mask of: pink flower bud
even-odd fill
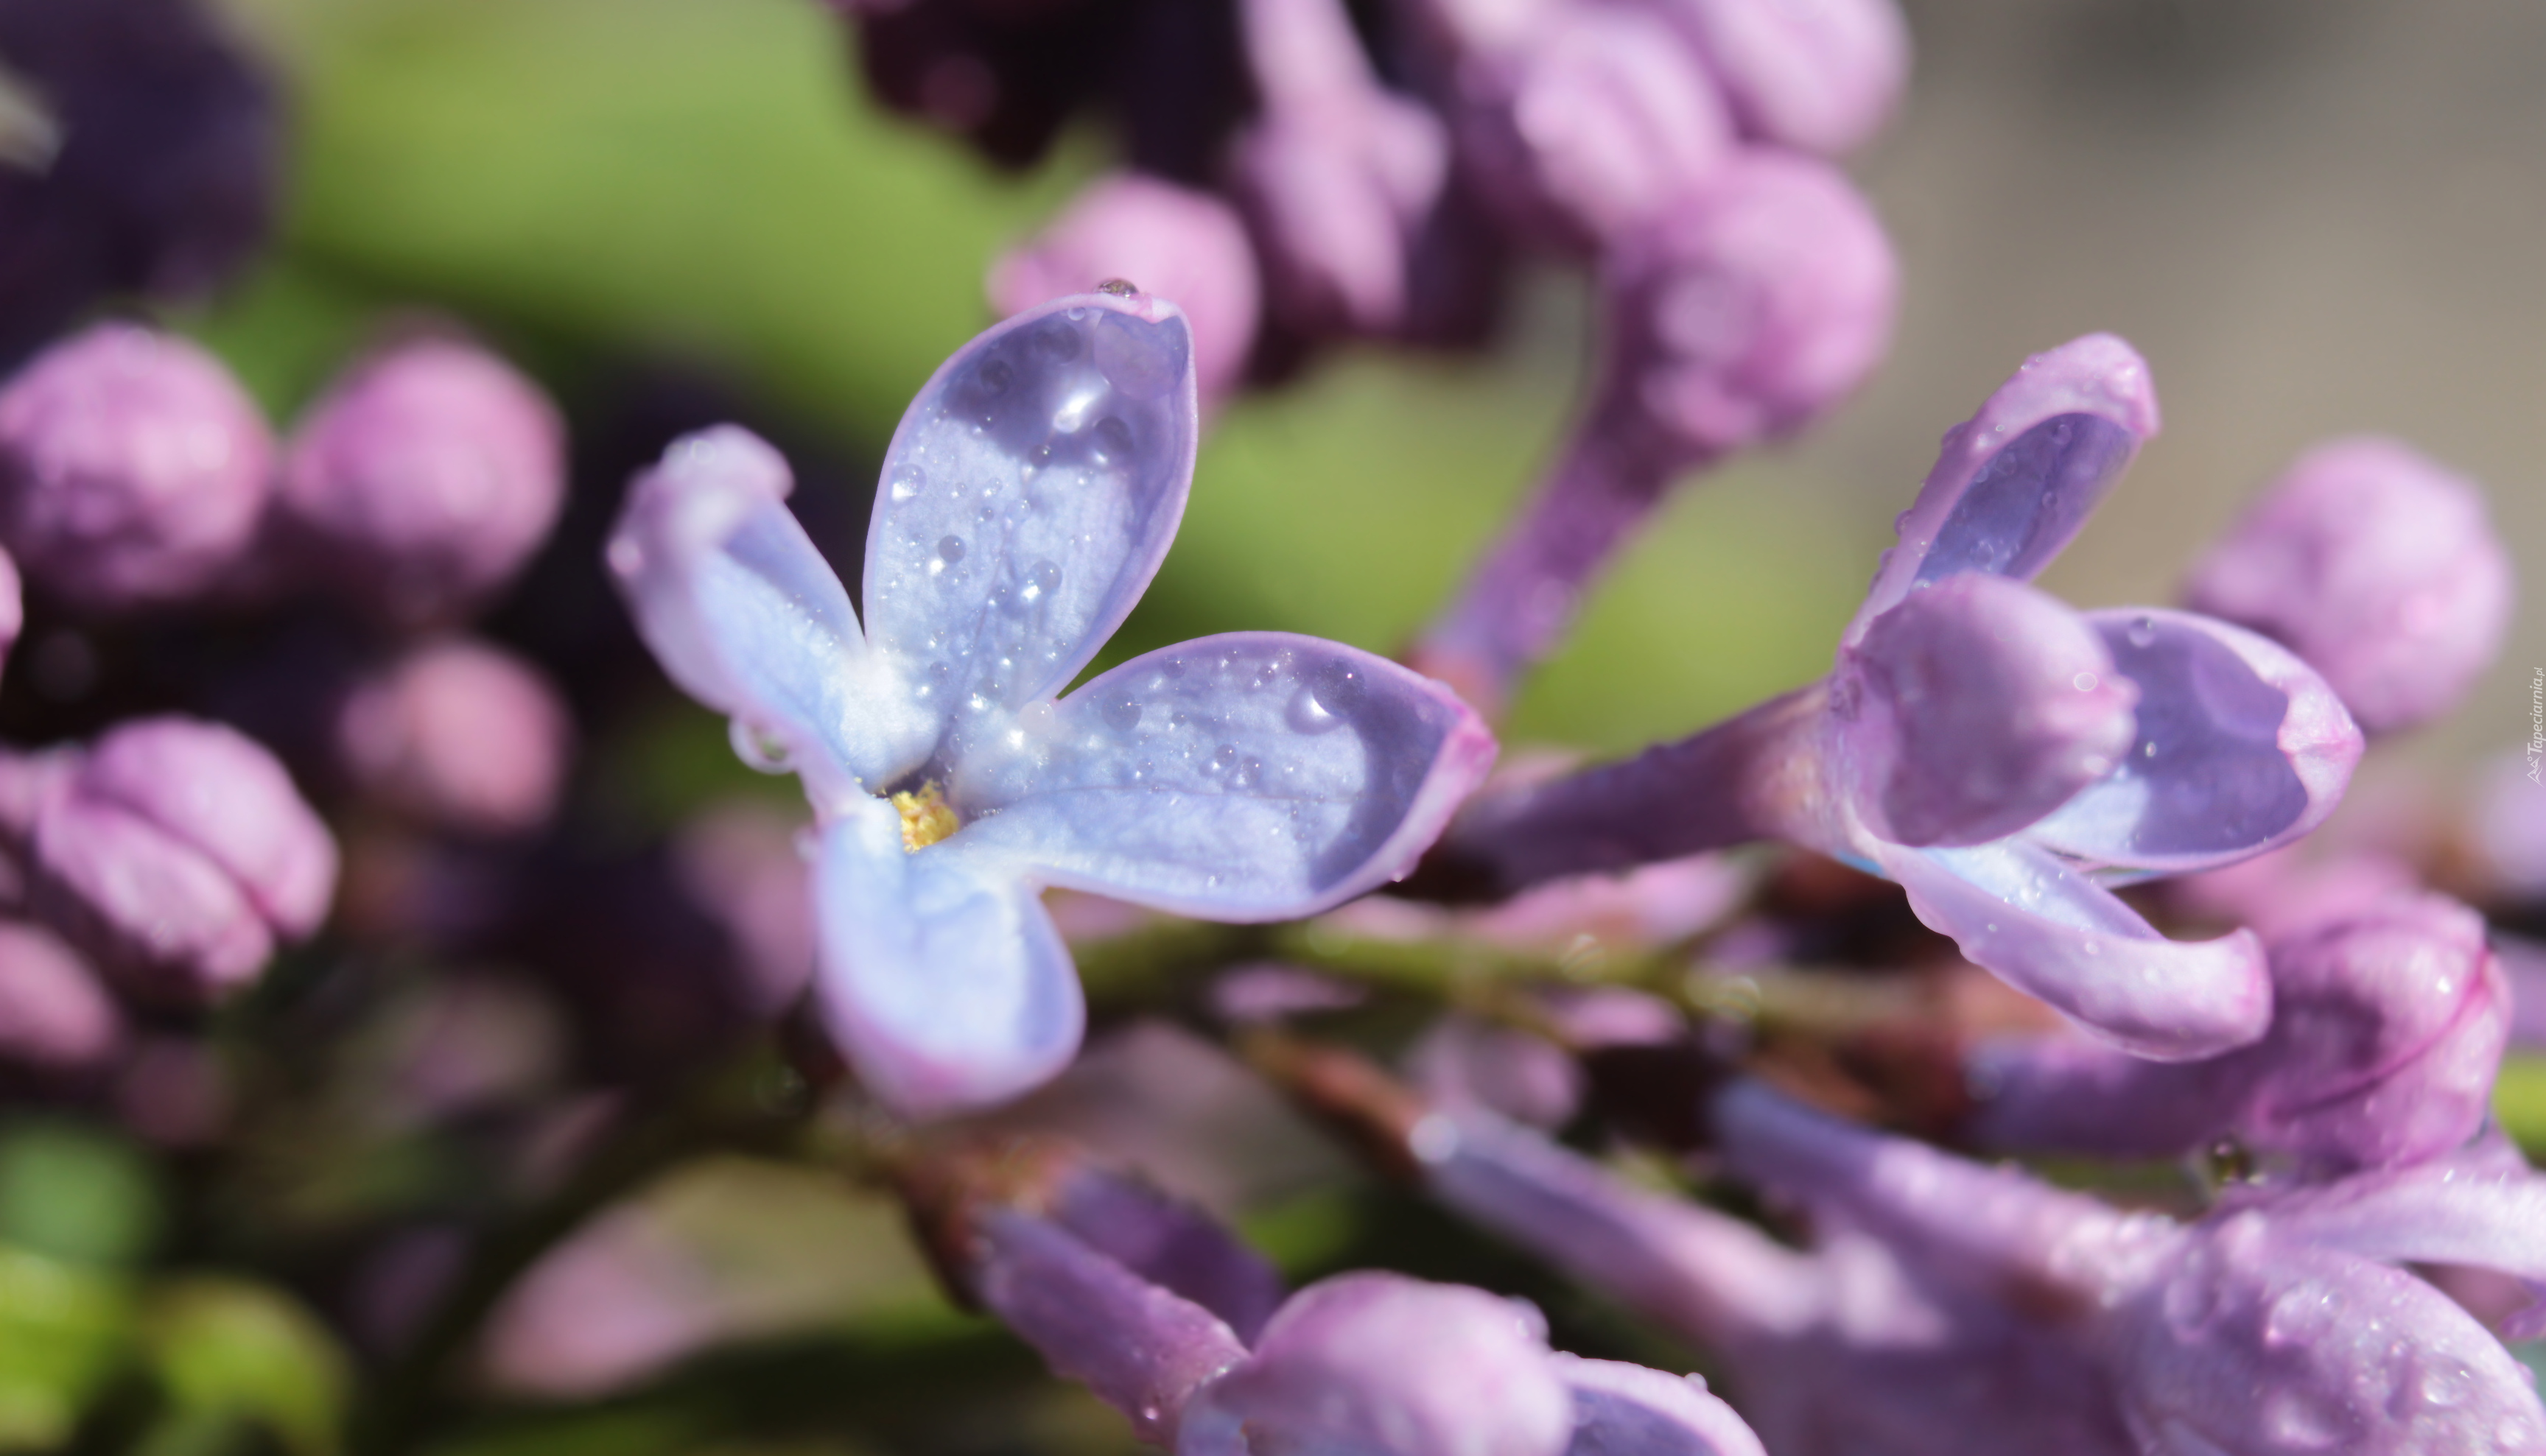
[[[75,1070],[97,1066],[114,1054],[123,1038],[123,1021],[113,1002],[84,962],[58,939],[35,926],[0,921],[0,1060],[49,1071]]]
[[[1863,143],[1888,121],[1906,84],[1910,61],[1910,37],[1895,0],[1671,0],[1669,9],[1706,59],[1748,137],[1817,154],[1835,155]]]
[[[2381,733],[2410,727],[2447,712],[2496,657],[2508,623],[2513,596],[2511,567],[2477,487],[2395,441],[2360,437],[2320,445],[2293,463],[2194,569],[2183,593],[2195,609],[2236,621],[2287,645],[2325,677],[2363,729]]]
[[[536,668],[509,653],[477,641],[448,640],[416,648],[348,694],[334,722],[335,756],[361,792],[425,824],[469,835],[503,836],[535,830],[552,815],[571,754],[572,723],[555,690]]]
[[[113,610],[179,601],[207,589],[249,544],[267,498],[274,454],[272,437],[256,407],[217,360],[188,342],[129,324],[102,324],[49,349],[0,390],[0,537],[37,584],[88,609]]]
[[[50,920],[141,990],[197,1001],[245,984],[264,966],[278,938],[305,938],[323,919],[333,894],[337,867],[336,845],[272,755],[253,741],[224,726],[178,716],[133,721],[114,729],[43,796],[32,826],[36,904]]]
[[[1255,262],[1241,221],[1231,207],[1218,198],[1141,175],[1123,174],[1097,180],[1037,237],[1000,257],[985,282],[990,304],[1006,316],[1064,295],[1088,292],[1109,280],[1123,279],[1182,309],[1192,329],[1199,386],[1206,402],[1226,397],[1239,379],[1254,342],[1260,303]]]
[[[305,540],[312,569],[358,603],[395,622],[410,624],[446,618],[474,605],[513,575],[546,537],[560,509],[565,488],[562,425],[542,391],[496,357],[469,344],[430,337],[389,349],[355,367],[302,419],[290,445],[279,501],[286,519]]]
[[[1855,389],[1888,349],[1895,312],[1897,266],[1889,240],[1867,202],[1836,170],[1805,158],[1751,150],[1739,155],[1704,192],[1621,241],[1608,276],[1612,370],[1645,425],[1702,458],[1799,429]]]

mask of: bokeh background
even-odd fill
[[[1520,700],[1511,737],[1608,751],[1678,733],[1816,676],[1945,431],[2030,353],[2096,328],[2124,333],[2153,361],[2168,427],[2047,581],[2081,606],[2164,600],[2200,545],[2297,450],[2334,433],[2390,431],[2484,482],[2532,597],[2546,602],[2546,5],[2507,0],[1907,0],[1919,59],[1904,117],[1854,163],[1903,252],[1905,312],[1891,364],[1822,430],[1685,492],[1593,600],[1578,635]],[[736,766],[720,724],[660,684],[601,584],[595,557],[618,484],[676,431],[738,417],[784,445],[805,479],[796,503],[824,548],[854,557],[880,450],[903,403],[943,357],[986,322],[982,271],[1109,159],[1104,134],[1072,133],[1038,172],[1014,176],[866,104],[835,20],[811,0],[230,0],[239,27],[287,78],[295,113],[291,199],[280,242],[243,287],[178,323],[218,349],[285,419],[364,341],[418,308],[458,316],[540,376],[569,413],[578,493],[557,538],[488,630],[553,667],[601,642],[619,654],[619,688],[575,677],[589,728],[572,832],[640,846],[726,795],[793,793]],[[886,1203],[820,1173],[738,1155],[689,1163],[574,1238],[495,1320],[487,1416],[433,1442],[450,1452],[1118,1450],[1123,1425],[991,1328],[945,1305]],[[1229,409],[1206,445],[1183,535],[1114,656],[1210,630],[1279,626],[1391,651],[1433,607],[1537,470],[1569,413],[1587,342],[1584,281],[1552,267],[1524,279],[1494,349],[1471,358],[1349,352]],[[0,1126],[0,1446],[133,1314],[117,1269],[319,1238],[337,1220],[466,1176],[389,1135],[365,1160],[315,1156],[438,1044],[493,1052],[498,1080],[557,1062],[568,1031],[545,1004],[496,989],[384,1022],[269,1149],[265,1228],[166,1228],[195,1171],[87,1129]],[[1687,1363],[1505,1252],[1362,1186],[1299,1124],[1195,1047],[1163,1035],[1111,1043],[1044,1114],[1113,1130],[1173,1164],[1296,1277],[1375,1262],[1530,1293],[1573,1348]],[[143,1335],[176,1386],[250,1401],[301,1456],[330,1450],[348,1358],[290,1302],[212,1276],[151,1294]],[[2502,663],[2454,719],[2374,754],[2361,798],[2468,801],[2480,765],[2525,741],[2530,671],[2546,665],[2546,608],[2523,607]],[[80,691],[40,623],[9,680],[20,699]],[[2546,1071],[2530,1061],[2504,1080],[2530,1137],[2546,1126]],[[1203,1150],[1246,1138],[1250,1182],[1230,1185]],[[608,981],[622,939],[556,946]],[[421,1279],[449,1253],[426,1228],[400,1248]],[[754,1342],[654,1380],[672,1361],[735,1335]]]

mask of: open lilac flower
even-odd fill
[[[2227,1141],[2258,1161],[2269,1182],[2291,1173],[2306,1179],[2422,1162],[2465,1146],[2485,1124],[2512,1001],[2501,964],[2487,946],[2483,919],[2464,907],[2435,895],[2399,895],[2273,937],[2268,946],[2275,1012],[2264,1039],[2218,1058],[2161,1065],[2073,1038],[2049,1037],[1985,1044],[1974,1053],[1972,1076],[1983,1095],[1965,1133],[1984,1148],[2175,1158]]]
[[[2298,838],[2332,812],[2362,747],[2359,732],[2326,683],[2289,652],[2248,631],[2187,612],[2130,607],[2079,614],[2020,585],[2046,567],[2159,424],[2145,364],[2120,340],[2098,334],[2035,358],[1953,432],[1840,644],[1836,669],[1825,682],[1634,760],[1479,800],[1445,842],[1429,877],[1445,890],[1504,892],[1559,875],[1624,867],[1757,838],[1780,838],[1872,866],[1902,884],[1921,921],[1956,940],[1966,955],[2110,1043],[2141,1055],[2175,1061],[2217,1054],[2260,1037],[2270,1014],[2269,983],[2259,942],[2249,931],[2195,945],[2168,941],[2097,882],[2228,865]]]
[[[1061,696],[1146,587],[1181,518],[1197,443],[1192,340],[1175,307],[1145,295],[1064,298],[999,324],[951,358],[916,398],[889,448],[866,552],[863,630],[848,596],[782,503],[791,483],[775,451],[730,427],[683,440],[635,486],[608,554],[644,636],[676,683],[732,718],[745,757],[801,774],[819,821],[814,879],[823,952],[818,992],[827,1020],[872,1090],[900,1108],[925,1112],[995,1100],[1042,1082],[1068,1060],[1084,1018],[1071,961],[1035,892],[1061,885],[1206,919],[1270,921],[1323,910],[1405,871],[1490,762],[1493,741],[1473,713],[1440,686],[1354,648],[1289,634],[1240,632],[1137,657]]]
[[[1713,1123],[1728,1168],[1811,1213],[1815,1244],[1799,1252],[1716,1211],[1637,1187],[1542,1136],[1473,1112],[1419,1133],[1427,1182],[1443,1200],[1724,1354],[1752,1421],[1781,1456],[1831,1456],[1876,1449],[1911,1456],[2025,1456],[2049,1450],[2091,1456],[2273,1456],[2291,1451],[2521,1453],[2546,1442],[2546,1415],[2527,1372],[2472,1318],[2434,1287],[2392,1265],[2407,1258],[2467,1262],[2526,1274],[2540,1259],[2513,1242],[2514,1219],[2546,1208],[2509,1171],[2440,1179],[2323,1195],[2307,1206],[2227,1207],[2191,1224],[2124,1211],[1914,1143],[1838,1123],[1754,1084],[1737,1083],[1714,1098]]]
[[[2192,607],[2249,627],[2286,645],[2325,676],[2365,729],[2383,733],[2410,727],[2448,712],[2493,661],[2509,623],[2514,592],[2509,555],[2489,520],[2478,487],[2392,439],[2355,438],[2320,445],[2291,465],[2200,562],[2186,582],[2185,599]]]

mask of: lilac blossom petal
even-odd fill
[[[1677,0],[1670,9],[1699,45],[1748,135],[1825,156],[1847,151],[1867,140],[1888,121],[1905,86],[1910,63],[1910,35],[1895,0]]]
[[[907,409],[887,455],[866,550],[865,589],[870,642],[921,698],[949,717],[959,749],[972,713],[1018,708],[1062,688],[1085,666],[1142,595],[1168,548],[1184,510],[1198,440],[1194,343],[1175,306],[1147,295],[1081,294],[1024,312],[983,333],[945,363]]]
[[[2295,462],[2197,565],[2185,586],[2186,605],[2254,629],[2288,646],[2324,675],[2366,730],[2385,733],[2426,721],[2451,709],[2496,657],[2510,619],[2514,591],[2509,556],[2488,518],[2481,490],[2397,441],[2361,437],[2319,445]]]
[[[2366,1173],[2316,1186],[2272,1192],[2266,1211],[2281,1236],[2383,1261],[2454,1265],[2492,1270],[2527,1282],[2538,1296],[2546,1292],[2546,1184],[2508,1141],[2495,1132],[2450,1156],[2408,1167]],[[2537,1333],[2544,1307],[2531,1309],[2517,1323],[2525,1333]]]
[[[859,780],[876,788],[936,738],[941,720],[916,711],[875,672],[846,591],[783,503],[793,479],[782,456],[747,432],[727,425],[685,438],[634,485],[608,548],[608,562],[641,633],[666,672],[691,695],[735,719],[737,742],[754,761],[803,772],[817,796],[850,792]]]
[[[1133,1420],[1136,1435],[1157,1444],[1174,1441],[1189,1398],[1196,1389],[1246,1358],[1246,1350],[1231,1331],[1209,1311],[1147,1281],[1058,1227],[1016,1212],[995,1209],[977,1221],[982,1253],[973,1282],[976,1294],[1063,1376],[1080,1380]]]
[[[2099,1039],[2153,1060],[2177,1061],[2216,1055],[2256,1040],[2268,1026],[2273,998],[2260,939],[2247,930],[2207,942],[2176,942],[2162,936],[2128,906],[2047,851],[2015,840],[1977,848],[1915,849],[1877,843],[1871,846],[1879,867],[1908,891],[1911,908],[1925,925],[1955,939],[1965,956],[2057,1010]]]
[[[985,861],[1000,860],[1041,881],[1214,920],[1267,920],[1315,914],[1405,872],[1488,768],[1494,745],[1471,709],[1439,685],[1367,653],[1320,640],[1276,633],[1238,633],[1198,640],[1145,655],[1096,678],[1044,714],[1030,707],[1008,755],[979,754],[962,763],[948,790],[959,808],[981,812],[949,845]]]
[[[86,963],[58,939],[35,926],[0,921],[0,1061],[61,1071],[101,1066],[116,1054],[125,1038],[125,1022],[115,1004]]]
[[[2283,845],[2317,827],[2338,803],[2363,747],[2359,731],[2325,681],[2293,655],[2253,633],[2194,614],[2161,609],[2123,608],[2089,613],[2121,673],[2139,687],[2138,739],[2114,772],[2024,833],[2024,837],[2095,867],[2179,873],[2231,863]]]
[[[1067,1063],[1082,1034],[1084,1010],[1074,966],[1033,889],[997,872],[984,874],[951,844],[918,854],[904,850],[902,818],[888,800],[861,798],[848,801],[824,828],[814,874],[820,959],[816,985],[826,1020],[872,1092],[907,1113],[922,1114],[1000,1100],[1046,1081]]]
[[[1974,418],[1950,431],[1917,499],[1898,523],[1899,544],[1886,552],[1868,597],[1841,640],[1852,643],[1879,616],[1918,587],[1967,570],[2030,580],[2064,547],[2161,424],[2148,365],[2128,344],[2111,335],[2088,335],[2031,359],[1988,399]]]
[[[1212,1312],[1242,1341],[1253,1341],[1282,1302],[1285,1291],[1279,1271],[1207,1212],[1136,1179],[1095,1169],[1080,1169],[1061,1185],[1047,1216],[1082,1242],[1141,1276]]]
[[[1755,1433],[1697,1376],[1672,1376],[1652,1368],[1615,1361],[1584,1359],[1559,1351],[1554,1357],[1558,1372],[1571,1390],[1576,1422],[1567,1456],[1766,1456]]]
[[[2205,1226],[2184,1242],[2168,1268],[2117,1312],[2114,1366],[2125,1414],[2145,1451],[2192,1456],[2334,1449],[2361,1456],[2412,1456],[2435,1452],[2526,1452],[2546,1448],[2546,1419],[2530,1375],[2482,1326],[2438,1290],[2411,1274],[2305,1241],[2277,1220],[2248,1213]]]
[[[1391,1456],[1560,1456],[1573,1424],[1573,1402],[1548,1350],[1534,1312],[1480,1290],[1433,1284],[1389,1273],[1363,1272],[1328,1279],[1296,1294],[1268,1325],[1252,1358],[1203,1390],[1187,1412],[1178,1456],[1243,1456],[1252,1451],[1387,1452]]]
[[[2002,579],[1968,573],[1920,592],[1874,620],[1854,646],[1842,649],[1841,674],[1861,686],[1855,721],[1839,729],[1861,772],[1860,802],[1881,812],[1875,831],[1899,845],[1987,844],[2033,823],[2111,771],[2133,744],[2136,692],[2085,619],[2042,592]]]

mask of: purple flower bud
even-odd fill
[[[117,1052],[124,1035],[123,1016],[87,965],[55,937],[35,926],[0,921],[0,1060],[49,1071],[79,1070],[101,1065]]]
[[[1841,651],[1840,683],[1861,685],[1852,721],[1842,706],[1838,731],[1861,776],[1871,824],[1884,838],[1906,845],[1975,845],[2001,838],[2044,817],[2113,768],[2135,743],[2137,688],[2116,673],[2110,654],[2086,620],[2044,594],[2011,580],[1974,573],[1939,582],[1874,620],[1855,644]]]
[[[1669,10],[1705,57],[1747,137],[1824,155],[1837,155],[1868,140],[1889,119],[1906,84],[1910,55],[1910,36],[1895,0],[1670,0]]]
[[[15,562],[5,551],[0,551],[0,667],[5,667],[6,661],[23,632],[25,618],[23,586]]]
[[[49,349],[0,390],[0,536],[35,583],[88,609],[111,610],[182,601],[212,586],[249,544],[267,501],[274,451],[271,435],[257,408],[219,363],[188,342],[129,324],[102,324]]]
[[[511,836],[536,829],[552,815],[571,751],[572,727],[565,706],[544,676],[527,662],[482,642],[449,640],[417,647],[349,693],[334,723],[335,755],[361,792],[425,824],[468,835]]]
[[[131,289],[160,294],[199,294],[235,272],[264,240],[278,189],[279,111],[269,84],[226,39],[209,7],[186,0],[0,0],[0,69],[36,99],[31,124],[0,159],[0,360],[16,359],[79,315],[99,293]]]
[[[996,260],[985,283],[991,306],[1009,316],[1062,295],[1089,292],[1110,280],[1126,280],[1181,308],[1192,328],[1198,387],[1207,406],[1226,398],[1238,382],[1253,345],[1261,303],[1255,262],[1242,222],[1231,206],[1214,196],[1137,174],[1119,174],[1096,180],[1034,239]]]
[[[402,625],[445,619],[475,605],[511,577],[546,538],[558,514],[565,489],[562,428],[554,409],[536,386],[492,354],[461,341],[428,337],[398,346],[359,364],[301,420],[291,443],[278,500],[285,520],[307,547],[311,570],[369,609]]]
[[[1237,1456],[1273,1440],[1285,1449],[1386,1451],[1393,1456],[1557,1456],[1566,1449],[1574,1421],[1572,1398],[1548,1350],[1535,1312],[1484,1291],[1427,1283],[1389,1273],[1363,1272],[1330,1278],[1294,1296],[1268,1326],[1250,1358],[1205,1388],[1188,1414],[1178,1456]]]
[[[129,722],[113,730],[43,798],[33,825],[36,905],[110,969],[133,980],[139,989],[190,1001],[215,996],[255,977],[279,939],[299,939],[315,930],[333,896],[337,866],[335,843],[267,750],[227,727],[179,716]]]
[[[2276,939],[2269,949],[2276,1014],[2263,1040],[2217,1059],[2163,1065],[2064,1039],[1998,1044],[1979,1052],[1975,1080],[1989,1091],[1967,1133],[1985,1147],[2155,1157],[2185,1155],[2225,1138],[2316,1177],[2425,1161],[2466,1144],[2485,1123],[2506,1029],[2510,996],[2476,914],[2439,896],[2399,896]]]
[[[1709,188],[1734,154],[1732,120],[1708,70],[1663,17],[1648,9],[1596,4],[1544,6],[1510,45],[1471,55],[1458,68],[1461,144],[1485,193],[1515,223],[1558,246],[1599,252]]]
[[[1241,10],[1249,58],[1264,111],[1236,142],[1234,184],[1264,254],[1271,310],[1288,328],[1304,334],[1338,332],[1385,336],[1407,325],[1415,283],[1410,275],[1417,234],[1441,198],[1448,171],[1448,142],[1441,123],[1423,109],[1383,89],[1373,75],[1346,15],[1336,0],[1248,0]]]
[[[2356,719],[2371,732],[2395,732],[2450,710],[2496,657],[2510,619],[2513,593],[2511,565],[2476,486],[2391,439],[2355,438],[2319,445],[2291,466],[2198,564],[2185,585],[2185,599],[2194,608],[2244,624],[2285,644],[2327,678]]]

